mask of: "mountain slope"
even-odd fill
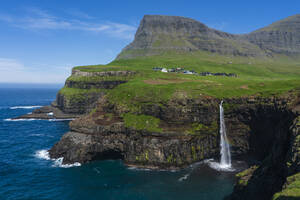
[[[276,22],[268,26],[255,31],[249,34],[243,37],[248,40],[252,43],[257,45],[263,50],[287,55],[298,54],[300,53],[300,14],[292,16]]]
[[[228,55],[248,57],[264,57],[272,54],[273,53],[283,53],[286,55],[300,53],[300,15],[293,16],[275,23],[265,28],[253,32],[249,34],[240,35],[236,35],[216,30],[208,27],[204,24],[195,20],[187,18],[175,16],[149,15],[145,15],[141,22],[139,27],[136,33],[134,41],[126,47],[123,50],[118,56],[117,59],[128,59],[140,56],[145,56],[158,55],[165,51],[186,52],[203,51],[215,53],[222,55]]]

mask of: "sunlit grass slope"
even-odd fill
[[[281,56],[270,58],[263,58],[259,59],[242,57],[224,56],[202,52],[185,53],[163,52],[158,56],[139,57],[135,59],[131,59],[117,60],[107,65],[81,66],[75,68],[84,71],[88,71],[92,72],[99,71],[108,71],[129,70],[137,72],[136,75],[126,78],[128,82],[120,85],[114,89],[107,92],[111,101],[128,106],[135,106],[142,102],[163,103],[173,98],[184,98],[188,97],[193,98],[210,96],[218,98],[223,98],[247,96],[253,95],[266,96],[280,94],[293,89],[300,88],[300,59]],[[180,74],[178,73],[166,73],[153,71],[152,68],[156,66],[170,68],[181,67],[198,72],[218,72],[235,73],[239,77],[202,76]],[[115,77],[108,77],[104,78],[100,77],[75,77],[71,76],[68,80],[87,81],[101,81],[111,79],[119,79]]]

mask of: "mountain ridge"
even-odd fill
[[[247,34],[233,34],[217,30],[209,27],[203,23],[190,18],[176,16],[156,15],[145,15],[142,20],[136,32],[134,40],[122,50],[116,59],[128,59],[143,56],[157,55],[166,50],[189,52],[198,51],[204,51],[226,55],[249,57],[260,57],[273,56],[277,54],[291,55],[300,54],[300,15],[295,15],[276,22],[270,25]],[[286,27],[289,27],[289,32],[286,31]]]

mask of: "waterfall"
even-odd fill
[[[230,168],[231,166],[231,160],[230,147],[228,143],[228,140],[226,134],[226,129],[224,117],[224,110],[222,105],[223,103],[223,101],[222,100],[219,106],[220,110],[220,147],[221,147],[220,154],[221,154],[220,167],[225,168]]]

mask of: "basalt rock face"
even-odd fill
[[[137,130],[126,126],[121,116],[120,110],[106,102],[100,101],[97,110],[94,114],[87,116],[71,122],[70,126],[71,132],[65,134],[62,138],[50,151],[51,157],[55,158],[64,157],[63,163],[83,162],[83,163],[98,159],[117,158],[123,159],[126,164],[140,166],[162,168],[180,168],[201,160],[208,158],[219,156],[219,137],[218,133],[219,113],[219,99],[212,99],[188,99],[174,100],[162,106],[147,104],[141,110],[142,114],[158,117],[161,121],[160,126],[164,132],[151,132],[144,130]],[[229,141],[231,145],[231,150],[233,155],[241,155],[249,153],[253,154],[258,160],[263,160],[272,153],[274,149],[274,145],[278,146],[279,155],[281,151],[287,151],[287,149],[281,149],[290,141],[290,137],[287,133],[292,121],[296,117],[295,113],[290,111],[289,104],[293,99],[288,98],[252,98],[225,99],[224,108]],[[194,130],[189,129],[195,124],[199,124],[201,128]],[[105,113],[110,113],[109,117]]]
[[[297,119],[286,121],[282,119],[281,126],[274,132],[273,144],[265,144],[270,145],[269,152],[265,157],[261,165],[247,170],[239,174],[238,175],[238,180],[233,193],[228,199],[260,199],[264,200],[273,198],[274,199],[295,199],[299,198],[299,191],[296,195],[291,191],[284,193],[279,192],[287,186],[284,186],[290,184],[287,177],[294,175],[300,172],[299,166],[300,150],[299,152],[300,123],[299,113]],[[298,185],[295,189],[299,190]]]
[[[201,121],[209,125],[216,120],[217,114],[215,117],[213,113],[217,113],[217,106],[209,107],[200,107],[195,102],[191,105],[187,105],[187,102],[180,101],[181,104],[185,104],[185,106],[178,107],[178,102],[172,102],[164,108],[148,105],[142,109],[145,114],[151,114],[160,116],[169,122],[163,124],[165,132],[151,132],[144,130],[135,130],[126,126],[122,118],[116,117],[121,115],[119,110],[112,105],[100,106],[99,110],[92,116],[87,116],[78,120],[73,121],[70,125],[71,132],[68,133],[49,151],[52,158],[64,157],[63,162],[67,163],[80,162],[87,162],[98,159],[117,158],[123,159],[126,164],[154,168],[180,168],[204,159],[214,157],[218,155],[218,138],[216,132],[196,135],[184,134],[184,122],[191,120],[195,122]],[[114,117],[110,119],[99,117],[104,112],[114,113]],[[212,114],[208,117],[200,116],[196,113],[204,113],[208,109]],[[217,127],[210,126],[216,131]]]
[[[57,93],[56,100],[57,108],[58,108],[65,113],[70,114],[84,114],[90,111],[94,108],[95,108],[96,103],[99,98],[103,97],[105,93],[103,92],[97,92],[93,93],[90,93],[83,98],[74,98],[63,95],[65,94]]]
[[[189,53],[195,51],[203,51],[217,53],[223,55],[229,55],[251,57],[258,57],[273,56],[273,54],[295,55],[299,55],[300,51],[300,15],[292,16],[274,23],[271,25],[248,34],[236,35],[216,30],[208,27],[204,24],[195,20],[187,18],[175,16],[145,15],[141,22],[139,27],[136,33],[134,41],[130,44],[118,55],[117,59],[127,59],[142,56],[147,56],[158,55],[162,52],[168,51],[185,52]]]
[[[98,100],[102,98],[105,94],[105,90],[113,89],[119,85],[127,82],[126,77],[130,77],[136,73],[132,71],[115,71],[93,72],[89,72],[73,69],[71,78],[80,78],[84,80],[72,79],[67,79],[65,83],[65,88],[70,89],[74,89],[79,95],[66,95],[65,93],[61,92],[58,93],[54,105],[62,111],[67,114],[84,114],[89,112],[94,109]]]

